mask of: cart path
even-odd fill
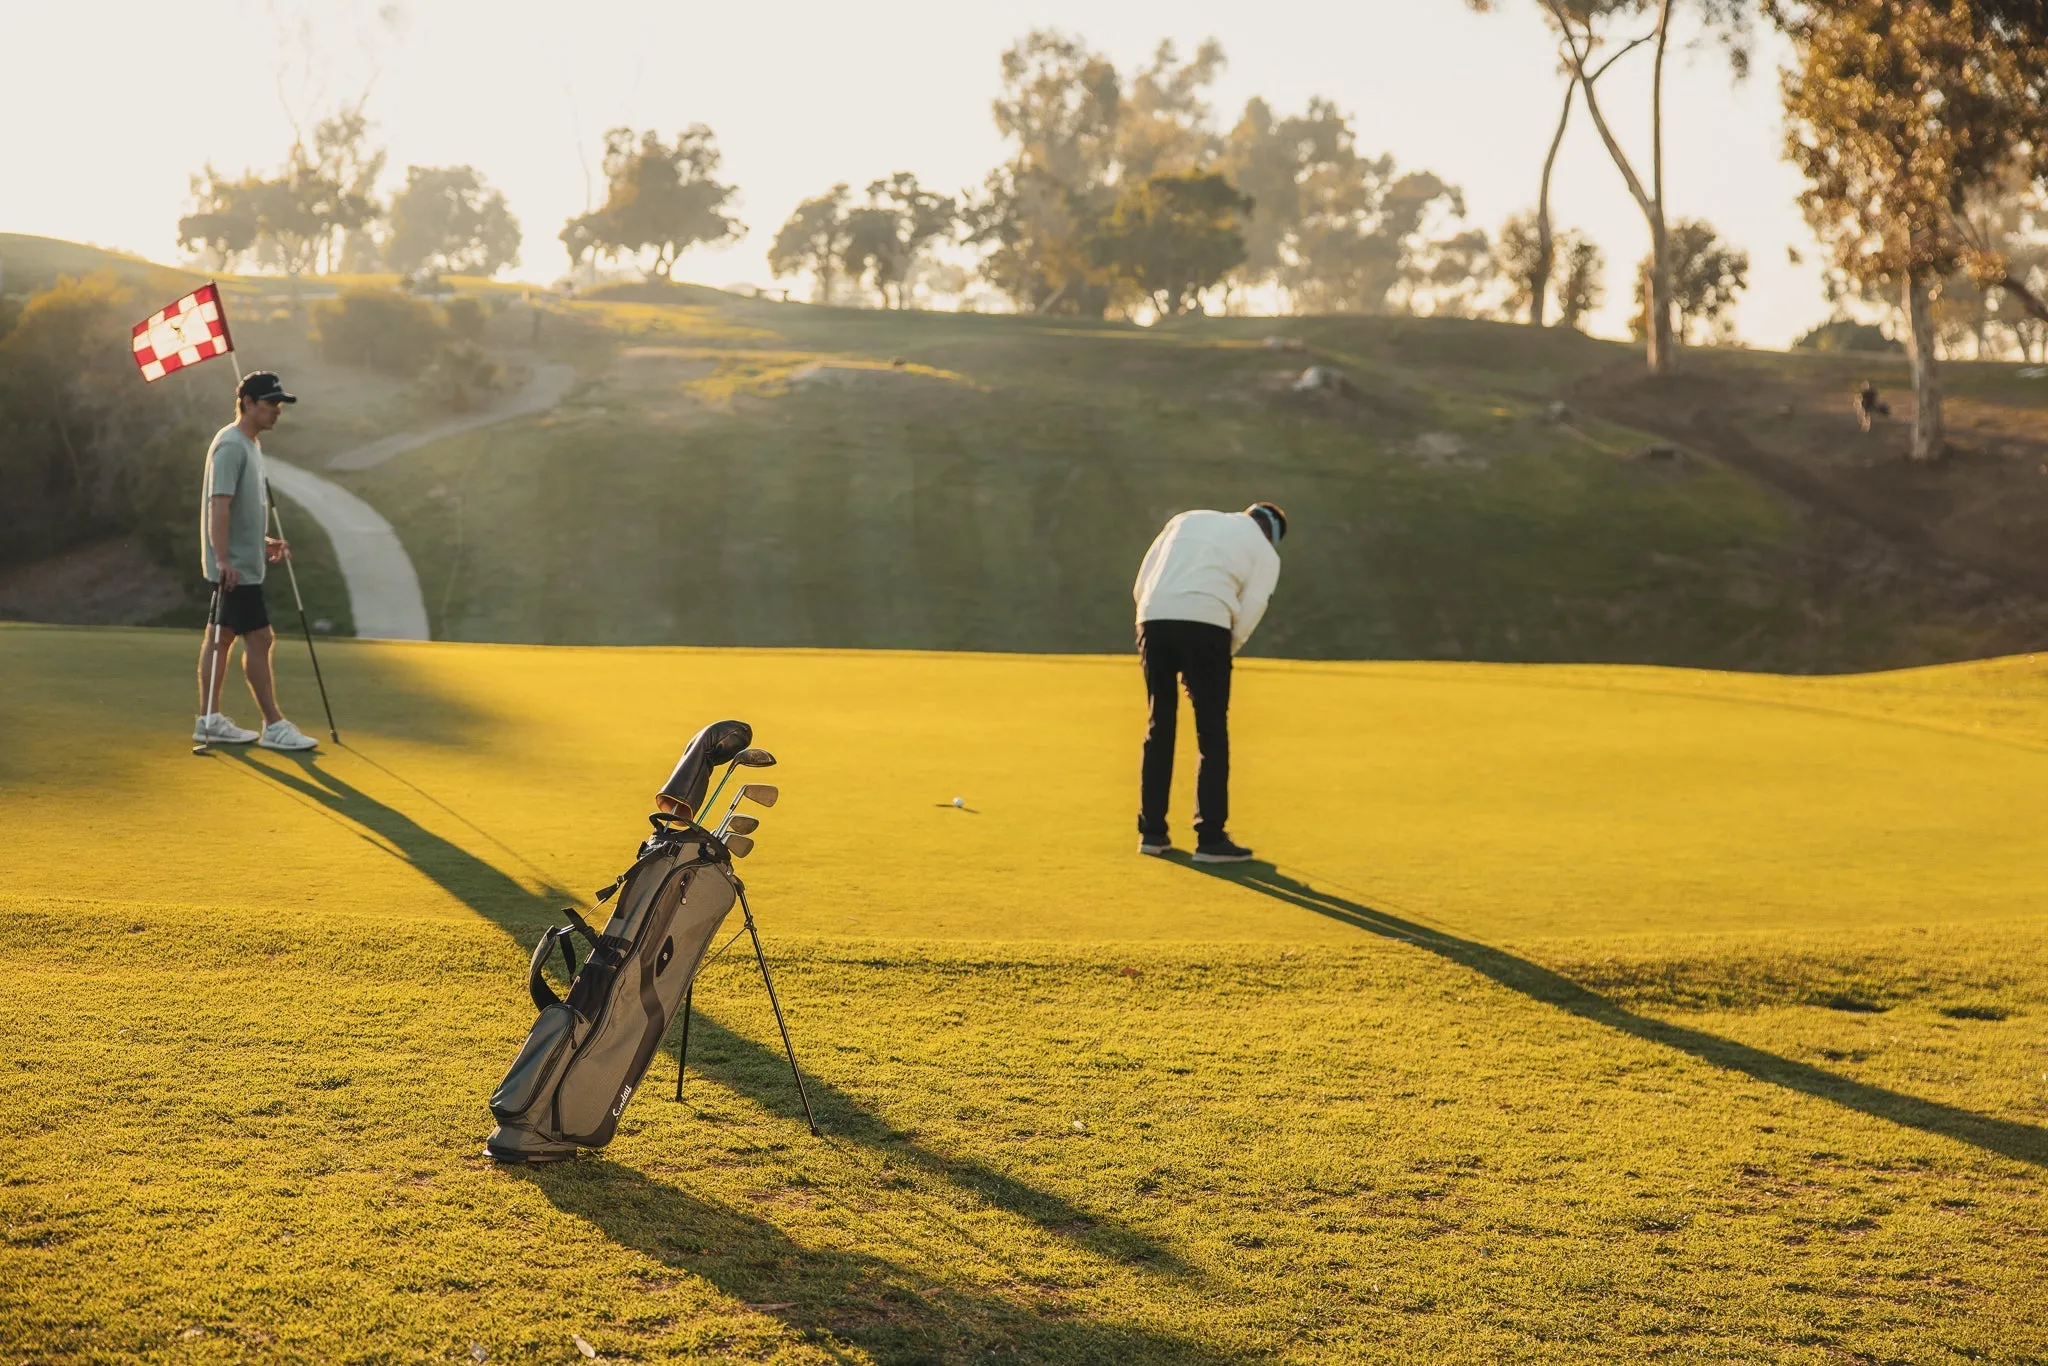
[[[346,588],[358,638],[429,640],[429,623],[417,571],[391,524],[363,499],[321,476],[271,456],[265,463],[271,482],[316,520],[331,541]],[[422,446],[514,418],[533,415],[555,407],[572,387],[575,375],[570,365],[538,365],[530,382],[500,405],[411,432],[399,433],[339,453],[327,460],[329,470],[366,470]]]
[[[421,640],[429,639],[428,620],[418,576],[392,525],[362,499],[328,480],[271,456],[265,463],[269,482],[300,505],[319,523],[331,542],[345,583],[358,638]]]
[[[492,407],[414,431],[392,435],[336,454],[327,461],[328,470],[357,471],[372,468],[420,446],[479,429],[509,419],[536,414],[555,407],[567,394],[576,379],[573,367],[563,364],[545,364],[537,366],[530,381],[520,390]]]

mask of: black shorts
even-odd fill
[[[219,624],[221,628],[240,636],[247,636],[270,626],[262,584],[242,583],[222,595],[219,611]],[[209,584],[209,595],[217,585]]]

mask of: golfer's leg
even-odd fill
[[[1184,674],[1192,707],[1200,753],[1195,820],[1198,842],[1224,839],[1229,813],[1229,759],[1228,714],[1232,664],[1229,631],[1221,627],[1199,626],[1201,633],[1189,646],[1184,663]]]
[[[1170,632],[1162,623],[1150,622],[1138,627],[1138,650],[1148,699],[1148,723],[1144,741],[1141,774],[1141,806],[1137,825],[1142,838],[1163,838],[1167,833],[1167,816],[1176,733],[1178,703],[1176,659]]]
[[[203,635],[198,667],[199,715],[206,715],[220,709],[220,700],[235,634],[224,627],[218,629],[217,636],[214,628],[209,626],[207,633]]]
[[[274,723],[284,718],[276,702],[271,654],[276,634],[271,627],[265,626],[244,637],[244,669],[249,688],[261,711],[266,723]]]

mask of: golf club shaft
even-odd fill
[[[702,805],[701,810],[705,812],[712,810],[721,792],[733,773],[739,765],[736,760],[726,766],[726,770],[721,776],[717,785]]]
[[[208,621],[207,647],[204,653],[206,676],[206,717],[210,718],[217,709],[219,686],[226,662],[219,658],[219,621],[223,589],[217,582],[210,597]],[[197,749],[204,750],[210,747],[210,739],[203,739]]]
[[[323,704],[323,709],[329,722],[331,738],[339,744],[339,737],[318,661],[291,557],[287,551],[285,561],[310,658]],[[277,504],[273,500],[270,510],[279,541],[286,541]]]

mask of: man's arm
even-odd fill
[[[1232,631],[1232,655],[1239,653],[1261,621],[1277,583],[1279,567],[1277,554],[1259,555],[1241,590],[1238,610],[1234,616]]]
[[[232,494],[215,494],[209,500],[208,540],[216,563],[220,571],[220,582],[223,589],[231,590],[238,586],[239,572],[233,565],[229,557],[231,511],[234,498]]]

